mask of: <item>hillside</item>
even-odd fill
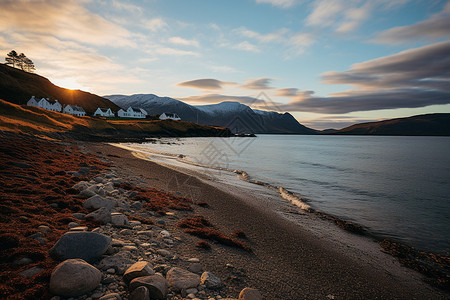
[[[375,122],[356,124],[334,132],[330,134],[353,135],[393,135],[416,136],[450,136],[450,113],[438,113],[434,114],[419,115],[405,118],[399,118]]]
[[[72,90],[59,87],[52,83],[46,78],[36,74],[29,73],[0,63],[0,99],[16,104],[25,104],[33,95],[40,98],[58,99],[61,104],[75,104],[83,107],[88,114],[93,114],[98,107],[111,108],[114,112],[121,108],[109,100],[93,94],[79,90]]]
[[[151,115],[161,114],[165,112],[171,112],[176,113],[185,121],[214,126],[228,127],[234,133],[245,133],[300,134],[316,134],[315,130],[306,127],[299,123],[293,116],[288,113],[283,113],[254,110],[248,106],[237,102],[232,102],[228,101],[217,104],[209,105],[193,106],[172,98],[166,97],[161,97],[151,94],[136,94],[131,96],[121,95],[115,95],[103,96],[123,108],[130,106],[140,107],[144,109]]]
[[[205,126],[187,122],[166,120],[149,121],[147,120],[113,120],[88,117],[76,117],[35,107],[27,106],[21,106],[0,100],[0,131],[11,132],[50,137],[55,138],[68,137],[84,140],[102,141],[103,140],[113,141],[130,140],[138,140],[153,137],[169,137],[214,136],[231,136],[231,132],[225,128]]]

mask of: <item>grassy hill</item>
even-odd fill
[[[93,94],[79,90],[72,90],[59,87],[53,84],[46,78],[36,74],[30,73],[8,66],[4,64],[0,64],[0,99],[16,104],[25,104],[33,95],[40,98],[58,99],[60,103],[67,105],[68,104],[82,106],[88,114],[93,114],[98,107],[111,108],[114,112],[121,108],[109,100]]]
[[[202,136],[232,136],[231,132],[226,128],[201,125],[189,122],[166,120],[113,120],[89,117],[78,117],[29,106],[23,106],[0,100],[0,131],[12,132],[33,135],[59,138],[63,136],[76,138],[83,140],[105,140],[114,141],[138,139],[142,139],[150,137],[170,137],[175,136],[179,137]]]
[[[394,135],[417,136],[450,136],[450,113],[437,113],[435,114],[430,114],[420,115],[404,118],[399,118],[376,122],[372,122],[357,124],[336,131],[330,134],[353,135]]]

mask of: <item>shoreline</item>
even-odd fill
[[[243,228],[256,255],[250,259],[243,259],[248,266],[268,258],[274,259],[279,262],[270,264],[276,271],[265,268],[266,273],[275,273],[267,278],[254,266],[250,269],[258,275],[253,280],[257,287],[266,295],[271,295],[267,287],[274,277],[279,277],[287,273],[294,277],[300,277],[297,281],[286,286],[287,282],[279,281],[279,286],[283,286],[280,292],[285,293],[285,299],[295,299],[295,297],[323,297],[328,295],[355,298],[387,297],[408,298],[404,295],[422,295],[428,298],[432,295],[439,296],[440,292],[425,284],[417,273],[403,267],[389,255],[383,253],[377,244],[365,237],[360,237],[341,231],[329,221],[319,221],[320,217],[313,218],[310,214],[306,214],[306,225],[312,228],[301,228],[287,219],[299,212],[291,212],[282,217],[274,213],[269,213],[254,203],[237,198],[238,191],[233,195],[210,182],[195,177],[191,174],[187,175],[157,163],[134,157],[130,151],[107,145],[89,145],[112,160],[114,165],[129,169],[131,173],[140,176],[145,184],[184,196],[192,195],[191,187],[206,190],[199,197],[198,201],[206,200],[210,208],[197,208],[198,212],[222,227],[229,229]],[[397,279],[399,286],[394,291],[388,287],[392,282],[392,276]],[[320,232],[320,227],[326,227],[333,232],[334,237],[328,232]],[[304,286],[299,282],[306,282],[311,289],[309,292],[304,290]],[[329,280],[327,273],[334,274],[335,282]],[[170,178],[175,178],[178,184],[170,185]],[[360,291],[355,291],[353,283],[360,285]],[[315,271],[310,274],[304,271],[305,267]],[[289,260],[297,262],[287,267]],[[312,234],[314,225],[318,233]],[[268,227],[272,227],[277,233],[271,232]],[[269,220],[266,226],[262,224],[264,220]],[[336,261],[327,265],[326,260]],[[301,262],[307,256],[308,263]],[[345,243],[340,242],[345,235]],[[310,278],[320,278],[319,282]],[[364,246],[359,245],[365,240]],[[356,259],[357,267],[353,266]],[[279,241],[285,246],[279,246]],[[277,269],[283,269],[281,274]],[[245,197],[252,197],[246,193]],[[412,286],[419,286],[418,290]]]

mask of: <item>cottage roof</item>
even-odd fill
[[[106,113],[108,109],[109,108],[98,108],[101,112]]]
[[[139,108],[131,107],[132,111],[136,113],[142,113],[142,112]]]
[[[85,112],[85,111],[82,107],[74,105],[72,105],[72,108],[74,111]]]

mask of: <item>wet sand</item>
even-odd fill
[[[367,238],[347,233],[328,221],[324,221],[312,214],[304,214],[297,209],[290,212],[295,222],[290,219],[289,213],[283,216],[266,207],[267,199],[262,199],[249,192],[193,176],[135,156],[129,151],[105,144],[84,144],[87,150],[111,161],[120,176],[131,178],[139,185],[158,188],[202,202],[208,203],[208,208],[196,207],[195,212],[204,216],[224,232],[232,232],[238,229],[244,231],[247,237],[246,242],[252,247],[252,253],[224,246],[214,245],[212,250],[208,252],[198,251],[187,245],[184,250],[192,253],[201,259],[209,269],[223,276],[228,276],[228,282],[233,282],[236,290],[244,286],[249,286],[259,289],[267,299],[447,299],[449,295],[426,284],[419,273],[403,267],[391,256],[382,252],[379,245]],[[227,269],[226,264],[232,264],[237,275]]]

